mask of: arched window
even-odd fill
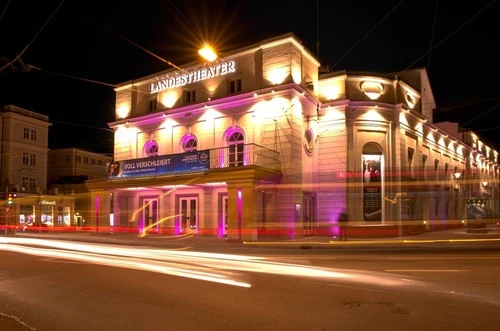
[[[197,140],[195,136],[191,135],[186,135],[182,140],[182,149],[186,152],[196,151],[197,149]]]
[[[229,166],[231,167],[244,165],[244,137],[242,132],[238,131],[233,131],[229,136],[227,140],[229,156]]]
[[[147,142],[144,147],[144,153],[149,157],[154,156],[158,156],[159,148],[158,144],[155,140],[151,140]]]

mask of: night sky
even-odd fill
[[[461,127],[473,129],[487,143],[500,150],[500,126],[496,120],[500,107],[499,78],[498,43],[498,1],[479,0],[462,2],[429,0],[383,1],[305,1],[294,3],[287,1],[238,1],[222,0],[190,1],[64,0],[0,0],[0,104],[11,104],[47,115],[53,124],[49,131],[49,148],[75,147],[98,152],[112,154],[113,135],[106,124],[114,120],[114,85],[171,68],[168,62],[180,66],[200,59],[196,51],[204,41],[210,41],[220,54],[288,32],[293,32],[324,66],[328,65],[333,70],[355,70],[388,73],[419,67],[427,67],[437,107],[434,121],[458,121]]]

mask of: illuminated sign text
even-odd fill
[[[205,80],[215,77],[225,75],[236,71],[234,61],[228,61],[217,64],[211,67],[201,69],[191,72],[183,74],[179,74],[175,76],[171,77],[167,77],[162,79],[150,84],[150,93],[157,93],[163,90],[173,88],[184,86],[188,84],[194,83]]]

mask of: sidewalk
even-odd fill
[[[149,235],[141,237],[137,234],[132,234],[101,232],[43,233],[19,233],[15,236],[24,237],[48,238],[56,240],[73,240],[87,242],[96,242],[110,244],[121,244],[140,245],[178,249],[189,247],[229,247],[233,248],[244,247],[285,248],[297,248],[301,249],[320,248],[338,248],[342,247],[355,248],[365,248],[385,246],[404,246],[471,243],[491,244],[496,243],[500,244],[500,227],[490,223],[486,228],[476,229],[461,228],[448,230],[426,232],[418,235],[390,238],[351,238],[346,241],[340,241],[337,237],[323,236],[313,236],[298,238],[294,240],[263,240],[251,241],[229,240],[223,238],[191,235],[179,236],[157,235]]]

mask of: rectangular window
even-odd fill
[[[30,131],[29,128],[24,128],[23,131],[23,139],[29,139],[30,135]]]
[[[156,96],[154,99],[150,99],[148,103],[148,112],[153,112],[157,110],[158,106],[158,102]]]
[[[28,165],[29,163],[29,154],[24,152],[23,153],[22,160],[22,164],[24,165]]]
[[[36,186],[36,182],[35,178],[27,177],[22,177],[23,192],[24,191],[31,192],[35,191]]]
[[[233,80],[229,81],[228,89],[228,93],[231,94],[233,94],[238,93],[242,91],[242,83],[241,79],[235,79],[237,80]]]
[[[64,161],[65,163],[69,163],[70,161],[70,155],[65,155],[64,157]]]
[[[89,163],[89,161],[88,157],[84,157],[84,162],[82,163],[87,164]]]
[[[96,160],[95,159],[91,159],[91,165],[96,165]]]
[[[98,160],[97,162],[98,166],[103,166],[103,161],[102,160]]]
[[[427,180],[427,160],[428,156],[427,155],[423,155],[422,158],[422,180],[425,181]]]
[[[184,104],[187,104],[196,102],[196,91],[194,90],[186,90],[183,92],[183,96]]]
[[[30,166],[36,166],[36,154],[31,154],[30,157]]]
[[[407,153],[408,151],[408,176],[411,177],[415,177],[413,176],[412,167],[412,163],[414,155],[414,151],[415,151],[413,148],[409,147]]]
[[[81,163],[81,156],[79,155],[76,156],[76,161],[77,163]]]
[[[434,176],[436,181],[439,180],[438,173],[439,165],[439,161],[440,160],[436,159],[434,161]]]
[[[37,139],[37,130],[32,129],[31,132],[31,134],[30,138],[32,141],[36,141]]]

